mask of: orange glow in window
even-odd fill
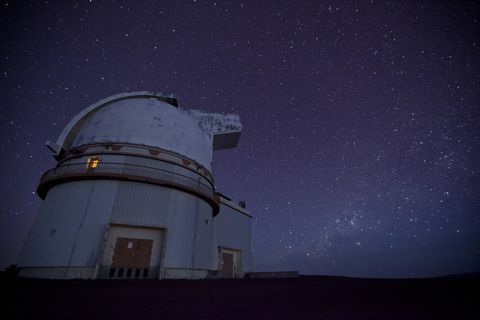
[[[94,169],[97,168],[100,161],[98,158],[89,158],[87,163],[87,167],[90,169]]]

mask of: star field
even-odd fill
[[[15,262],[41,203],[35,192],[40,175],[56,164],[43,142],[56,139],[69,120],[87,106],[107,96],[125,91],[146,90],[177,94],[181,107],[239,113],[244,127],[238,148],[214,152],[213,169],[217,190],[237,201],[243,199],[254,216],[251,227],[255,270],[298,270],[302,273],[379,277],[429,276],[480,271],[480,107],[480,40],[480,6],[474,2],[360,1],[323,2],[306,1],[91,1],[6,1],[1,4],[0,24],[1,28],[0,87],[2,105],[0,117],[1,186],[0,211],[1,269]]]

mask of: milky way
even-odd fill
[[[40,175],[56,163],[44,145],[45,140],[55,140],[68,121],[82,109],[104,97],[125,91],[146,90],[177,94],[181,107],[240,114],[244,128],[238,148],[214,152],[213,169],[218,191],[246,204],[254,216],[252,227],[254,266],[257,270],[298,270],[303,273],[382,277],[428,276],[480,271],[480,149],[479,145],[480,103],[480,6],[474,2],[362,1],[325,2],[317,1],[91,1],[15,1],[2,3],[0,72],[1,112],[0,120],[1,184],[0,213],[1,269],[15,262],[41,203],[35,192]]]

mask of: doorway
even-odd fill
[[[103,255],[99,262],[99,267],[97,275],[98,278],[116,279],[135,279],[158,278],[164,252],[164,229],[160,228],[126,225],[111,224],[107,232]]]
[[[224,277],[227,278],[234,278],[235,274],[234,273],[234,263],[233,254],[223,252],[222,255],[222,272]]]
[[[219,270],[222,277],[227,278],[239,278],[243,277],[242,264],[242,255],[240,250],[233,249],[221,247],[219,247],[219,253],[218,257],[219,261]]]
[[[152,250],[153,240],[147,239],[121,238],[122,237],[116,239],[116,240],[110,273],[110,277],[124,278],[144,278],[148,276]]]

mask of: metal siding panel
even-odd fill
[[[215,259],[216,255],[216,251],[211,250],[214,246],[213,237],[212,208],[204,201],[198,199],[197,208],[196,238],[195,255],[195,260],[194,267],[200,269],[216,269]]]
[[[72,266],[95,266],[99,259],[101,254],[106,228],[109,221],[118,185],[118,181],[109,181],[97,180],[93,182],[89,205],[86,209],[85,218],[79,231],[75,246],[74,254],[71,263]]]
[[[169,207],[171,188],[136,182],[120,181],[118,187],[111,218],[113,222],[137,225],[144,225],[163,226],[167,224],[167,219]]]
[[[90,181],[81,181],[61,184],[56,186],[50,190],[38,213],[30,234],[26,242],[19,261],[19,266],[67,266],[77,231],[87,204],[88,196],[92,182]]]
[[[215,230],[217,245],[224,247],[241,250],[243,255],[243,271],[250,271],[252,264],[251,241],[251,229],[250,218],[225,205],[221,204],[219,214],[214,218],[215,224]]]
[[[193,248],[194,242],[193,235],[195,231],[195,206],[197,199],[195,196],[176,190],[172,190],[171,197],[172,210],[168,225],[165,259],[164,267],[175,268],[192,268],[193,263]]]
[[[215,266],[212,253],[213,241],[212,209],[208,203],[190,194],[175,190],[172,190],[171,197],[172,211],[169,217],[166,247],[165,260],[164,266],[168,268],[203,269],[214,269]],[[205,219],[209,219],[209,225],[205,224]]]

